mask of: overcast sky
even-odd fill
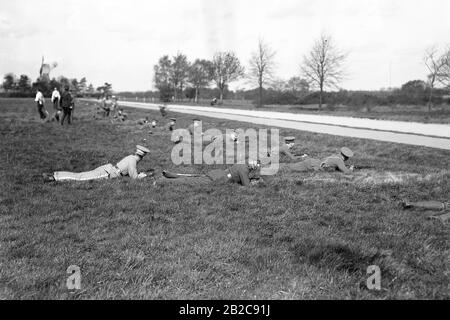
[[[348,78],[341,85],[347,89],[378,89],[382,87],[398,86],[409,80],[426,78],[426,72],[421,60],[426,48],[435,44],[443,47],[450,42],[450,0],[227,0],[22,0],[0,0],[0,73],[28,74],[33,80],[37,77],[42,54],[49,63],[56,61],[59,66],[51,72],[51,76],[85,77],[97,87],[106,81],[112,83],[115,90],[148,90],[153,88],[153,66],[163,54],[175,55],[179,51],[187,55],[190,61],[199,58],[211,59],[214,52],[222,50],[233,50],[245,66],[261,37],[276,50],[277,77],[285,79],[299,74],[303,55],[307,53],[316,39],[324,32],[330,34],[341,49],[349,53],[347,64]],[[233,89],[245,87],[243,82],[232,85]]]

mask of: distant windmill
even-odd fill
[[[49,75],[51,71],[52,70],[57,67],[57,63],[55,62],[54,62],[50,65],[51,64],[44,63],[44,56],[42,56],[42,58],[40,70],[39,72],[41,80],[42,79],[49,79]]]

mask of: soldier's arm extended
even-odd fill
[[[132,164],[131,163],[128,167],[128,174],[130,177],[130,178],[134,179],[138,179],[139,174],[138,174],[136,166]]]
[[[353,172],[353,170],[346,167],[346,166],[343,160],[339,159],[338,158],[335,162],[337,169],[338,170],[346,174],[349,174]]]
[[[290,158],[291,160],[295,160],[299,158],[300,157],[296,156],[290,152],[290,150],[286,148],[284,148],[279,151],[284,154]]]
[[[138,173],[136,166],[137,165],[133,162],[130,162],[128,168],[128,175],[133,179],[141,179],[147,177],[147,174],[143,172]]]
[[[246,171],[241,169],[239,171],[240,180],[242,185],[245,186],[249,186],[250,184],[250,180],[247,169]]]

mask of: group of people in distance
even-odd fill
[[[35,101],[37,105],[37,109],[41,120],[46,121],[59,121],[62,126],[67,118],[67,124],[71,124],[72,120],[73,112],[75,104],[74,98],[70,91],[70,87],[66,85],[62,94],[60,94],[59,89],[55,87],[52,93],[51,99],[53,106],[53,114],[51,118],[49,113],[45,107],[45,99],[42,91],[38,88],[36,92]]]
[[[123,110],[119,108],[118,101],[118,96],[107,94],[102,97],[99,105],[99,109],[94,116],[95,119],[98,115],[101,118],[109,118],[112,114],[112,122],[117,121],[122,122],[126,120],[128,116]]]

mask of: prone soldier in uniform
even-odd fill
[[[166,106],[159,106],[160,114],[161,112],[162,117],[166,117],[167,115]]]
[[[124,112],[123,113],[123,109],[118,109],[116,113],[111,121],[112,122],[116,121],[123,122],[127,120],[128,114]]]
[[[199,128],[197,127],[201,126],[201,120],[197,119],[193,119],[193,123],[189,125],[187,129],[192,138],[194,137],[194,131],[199,130],[195,128]],[[181,136],[179,136],[175,138],[174,143],[179,143],[183,141],[183,137]],[[202,135],[203,135],[203,132],[198,132]],[[204,142],[206,141],[201,141]]]
[[[223,142],[230,141],[235,142],[233,143],[238,143],[238,140],[239,136],[236,130],[232,128],[231,132],[216,136],[212,136],[211,138],[211,142],[216,141],[217,141],[220,136],[222,136]]]
[[[346,174],[353,172],[355,166],[346,167],[345,162],[351,158],[354,154],[350,149],[346,147],[342,147],[340,150],[340,154],[332,155],[323,159],[318,159],[307,157],[302,161],[294,163],[286,163],[280,165],[280,169],[284,171],[296,172],[315,171],[338,171],[342,172]]]
[[[107,95],[107,96],[103,98],[101,103],[101,107],[103,110],[103,117],[109,117],[111,110],[112,102],[109,95]]]
[[[170,118],[170,120],[168,124],[168,129],[171,131],[173,131],[176,123],[176,118]]]
[[[287,157],[289,161],[294,160],[298,160],[303,159],[308,156],[305,154],[301,156],[294,155],[291,151],[295,144],[295,137],[291,136],[288,136],[284,138],[284,144],[280,145],[279,148],[278,152],[279,156],[283,156]],[[268,154],[269,158],[271,155],[269,152]],[[282,162],[286,162],[284,161],[279,161]]]
[[[171,183],[195,185],[205,183],[221,183],[226,182],[238,184],[245,186],[252,184],[252,180],[259,180],[260,176],[260,163],[256,161],[249,161],[248,164],[236,164],[225,170],[219,169],[212,170],[205,174],[182,174],[163,171],[164,178],[159,179],[159,182],[166,182]]]
[[[189,133],[190,133],[192,137],[194,134],[195,129],[201,125],[201,120],[197,119],[198,118],[193,119],[193,123],[189,125],[187,129],[188,129]]]
[[[103,179],[110,179],[125,176],[129,176],[133,179],[141,179],[147,177],[147,173],[138,173],[137,169],[137,165],[150,150],[143,146],[137,145],[135,154],[125,157],[115,165],[109,163],[99,167],[91,171],[75,173],[74,172],[58,171],[51,174],[43,174],[44,182],[61,181],[83,181]]]
[[[142,118],[137,120],[137,124],[141,125],[145,125],[149,123],[149,119],[148,116],[144,118]]]

